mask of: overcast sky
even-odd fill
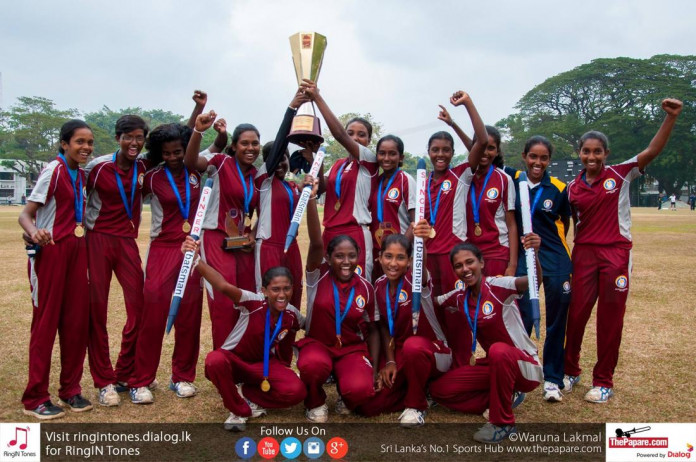
[[[468,90],[486,123],[494,123],[514,111],[514,105],[526,92],[549,77],[601,57],[647,58],[657,54],[696,54],[696,1],[671,1],[464,1],[257,0],[169,1],[26,0],[2,2],[0,9],[0,71],[2,75],[2,107],[12,106],[18,96],[42,96],[53,100],[59,108],[75,108],[88,113],[106,105],[113,109],[137,106],[147,109],[161,108],[188,116],[192,107],[191,92],[199,87],[209,93],[208,109],[215,109],[232,126],[245,121],[258,125],[263,142],[272,138],[296,87],[288,37],[299,31],[317,31],[327,36],[328,44],[318,86],[335,113],[368,112],[384,125],[384,132],[402,136],[409,152],[422,155],[429,134],[446,127],[437,121],[438,103],[444,104],[453,90]],[[470,134],[471,129],[463,107],[452,114]]]

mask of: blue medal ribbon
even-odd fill
[[[341,325],[350,310],[353,300],[355,293],[355,286],[353,286],[351,290],[345,307],[343,313],[341,313],[340,304],[339,294],[338,289],[334,281],[332,280],[334,300],[335,310],[335,328],[337,338],[341,335]]]
[[[128,217],[131,221],[132,226],[135,226],[132,222],[133,214],[133,208],[135,196],[136,186],[138,179],[137,165],[135,162],[132,167],[133,171],[131,186],[131,197],[129,203],[127,199],[122,181],[118,172],[118,167],[116,164],[116,158],[119,151],[118,151],[113,154],[112,161],[115,166],[115,175],[117,184],[125,210]]]
[[[177,200],[178,205],[180,213],[185,221],[188,221],[188,219],[190,208],[190,185],[188,173],[187,169],[184,166],[185,177],[185,181],[186,201],[185,206],[183,203],[177,187],[172,174],[168,167],[166,165],[164,168],[171,187]]]
[[[254,187],[253,182],[253,178],[249,174],[249,186],[248,188],[239,164],[235,158],[235,163],[241,183],[243,188],[244,194],[244,214],[249,216],[250,208],[250,204],[253,197],[253,189]]]
[[[478,196],[478,200],[476,199],[475,186],[473,180],[470,189],[470,195],[472,206],[472,210],[474,217],[474,221],[476,224],[480,224],[480,206],[483,194],[486,189],[487,184],[492,174],[495,169],[495,167],[491,165],[487,174],[486,175],[482,188]]]
[[[472,347],[471,349],[472,355],[475,353],[477,340],[477,324],[481,298],[481,290],[479,293],[476,306],[475,316],[472,322],[469,312],[468,300],[470,291],[467,289],[465,293],[464,308],[463,310],[472,331],[473,338],[472,341]]]
[[[289,211],[290,219],[292,222],[292,218],[294,213],[294,195],[291,188],[290,187],[286,181],[282,180],[281,179],[281,183],[284,187],[288,195],[289,201]]]
[[[335,193],[338,201],[340,201],[341,193],[341,184],[342,176],[343,172],[347,166],[348,165],[353,161],[351,160],[347,160],[339,169],[337,173],[336,180],[335,189]]]
[[[65,158],[63,154],[59,154],[58,156],[61,161],[64,165],[68,171],[73,189],[74,195],[74,209],[76,224],[81,225],[82,224],[83,210],[84,204],[82,199],[83,197],[82,193],[83,189],[82,177],[79,173],[79,168],[75,170],[77,174],[75,178],[72,177],[72,169],[70,169]],[[77,181],[79,178],[79,191],[77,188]]]
[[[282,325],[282,322],[284,311],[281,312],[277,321],[272,335],[269,336],[270,330],[270,314],[271,310],[270,305],[267,310],[266,315],[264,335],[264,344],[263,375],[266,380],[269,375],[269,361],[270,349]]]
[[[432,205],[431,190],[431,183],[433,174],[432,171],[428,179],[428,199],[430,215],[430,222],[431,226],[435,226],[436,218],[438,212],[442,190],[442,184],[440,187],[438,192],[434,210]]]
[[[535,210],[543,191],[543,187],[541,184],[537,184],[539,185],[535,187],[538,188],[538,189],[532,204],[530,211],[531,215],[533,216]]]
[[[396,293],[394,300],[394,310],[392,315],[391,301],[390,298],[390,288],[389,281],[387,281],[386,290],[386,306],[388,322],[389,332],[391,337],[395,336],[394,335],[394,324],[398,310],[399,304],[399,297],[402,289],[403,283],[403,277],[397,286]]]
[[[380,223],[384,222],[383,221],[383,210],[387,195],[394,180],[400,169],[398,167],[389,180],[383,194],[382,193],[383,189],[382,188],[385,178],[383,177],[379,184],[377,200],[377,218]]]

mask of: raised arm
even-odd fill
[[[675,99],[666,99],[662,101],[662,108],[666,114],[665,118],[657,132],[646,149],[637,155],[638,168],[642,171],[658,156],[665,146],[669,138],[677,118],[681,112],[683,107],[682,101]]]
[[[242,290],[226,281],[220,273],[201,260],[198,254],[199,250],[199,242],[188,236],[187,236],[181,247],[182,254],[188,251],[196,251],[196,263],[193,268],[216,290],[224,294],[237,304],[242,297]]]
[[[455,106],[464,105],[470,117],[472,125],[474,129],[475,140],[469,150],[469,156],[468,161],[472,169],[475,170],[487,145],[488,135],[484,124],[470,96],[465,91],[456,91],[449,100]]]
[[[194,129],[187,147],[184,159],[184,163],[187,168],[199,171],[205,171],[208,165],[207,159],[199,156],[200,146],[202,138],[204,132],[212,126],[217,116],[215,112],[211,110],[210,112],[198,115],[196,119]]]
[[[213,125],[213,129],[217,132],[217,136],[213,142],[207,149],[212,153],[219,153],[223,152],[228,143],[227,126],[226,120],[224,118],[220,118],[215,121]]]
[[[473,145],[473,140],[467,136],[465,132],[459,126],[451,117],[449,113],[444,106],[440,105],[439,106],[441,109],[439,114],[438,119],[444,122],[452,128],[463,143],[468,151],[470,151]]]
[[[349,154],[357,160],[359,160],[360,145],[351,138],[339,120],[331,110],[321,95],[315,83],[307,79],[303,80],[302,88],[309,96],[312,101],[314,101],[321,113],[330,131],[336,140],[346,149]]]
[[[200,115],[203,111],[207,102],[207,93],[203,91],[199,90],[195,90],[192,98],[195,103],[195,105],[191,115],[187,123],[187,126],[193,129],[195,125],[195,121],[198,115]]]
[[[306,271],[311,272],[319,268],[323,260],[324,252],[320,221],[316,203],[316,198],[319,181],[306,174],[303,185],[312,184],[312,191],[307,206],[307,224],[310,243],[306,263]]]
[[[309,101],[309,97],[305,92],[298,88],[298,89],[285,112],[283,119],[275,138],[271,152],[265,162],[266,166],[266,171],[271,176],[283,158],[288,145],[287,137],[290,131],[293,119],[299,107],[304,103]]]

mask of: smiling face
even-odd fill
[[[120,152],[125,158],[131,162],[134,162],[144,146],[145,140],[145,133],[143,129],[136,129],[129,132],[121,134],[122,135],[115,137],[119,144]]]
[[[406,249],[398,243],[392,243],[380,252],[379,261],[384,273],[390,281],[396,283],[407,271],[410,264],[410,260]]]
[[[597,176],[603,168],[609,152],[606,148],[605,150],[603,143],[597,139],[590,138],[590,139],[585,140],[580,150],[579,155],[581,161],[585,167],[587,175],[591,177]]]
[[[267,299],[269,307],[276,312],[283,312],[288,306],[293,293],[293,285],[289,278],[285,276],[275,276],[267,285],[266,287],[262,287],[262,292]]]
[[[258,134],[252,130],[247,130],[240,134],[239,138],[234,145],[235,156],[240,165],[248,167],[252,166],[260,152],[261,147]]]
[[[488,141],[486,147],[478,165],[483,168],[479,171],[483,171],[489,167],[492,163],[495,158],[499,155],[499,150],[494,137],[488,134]]]
[[[165,142],[162,145],[162,159],[170,170],[179,170],[183,165],[183,161],[185,152],[185,148],[183,145],[181,140],[175,140],[171,141]]]
[[[443,139],[433,139],[429,146],[428,153],[435,172],[439,174],[444,173],[449,168],[454,152],[452,144],[449,140]]]
[[[391,172],[395,170],[403,159],[403,155],[399,153],[398,147],[396,142],[392,140],[385,140],[380,143],[376,154],[378,163],[385,173]]]
[[[539,183],[543,177],[543,175],[549,165],[551,157],[548,149],[543,143],[539,143],[532,146],[527,153],[523,153],[522,157],[525,163],[528,176],[531,181],[535,183]]]
[[[289,159],[287,151],[278,165],[274,173],[276,178],[281,179],[279,180],[284,180],[287,173],[289,169]]]
[[[346,129],[347,134],[357,143],[363,146],[368,146],[370,139],[369,131],[365,125],[357,121],[354,121],[347,126]]]
[[[484,266],[483,261],[479,260],[474,253],[468,250],[461,250],[454,255],[452,261],[453,269],[457,278],[463,282],[468,287],[472,287],[477,285],[481,282],[482,276],[482,270]]]
[[[61,146],[65,154],[66,160],[71,168],[77,168],[78,163],[79,164],[85,163],[93,151],[94,137],[92,131],[87,128],[77,128],[74,132],[69,141],[70,142],[61,141]]]
[[[340,282],[347,282],[354,276],[358,261],[358,249],[348,240],[343,240],[333,248],[332,253],[325,255],[333,274]]]

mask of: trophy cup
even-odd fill
[[[245,218],[244,212],[233,207],[227,214],[225,221],[225,229],[228,236],[223,240],[223,250],[229,251],[242,249],[249,246],[250,240],[245,236],[243,234],[247,224]]]
[[[298,86],[302,84],[302,79],[308,79],[317,82],[327,44],[326,36],[313,32],[300,32],[289,37]],[[298,145],[304,141],[313,141],[319,143],[324,141],[321,132],[320,120],[317,116],[312,102],[306,102],[298,109],[297,114],[294,118],[287,140]]]

